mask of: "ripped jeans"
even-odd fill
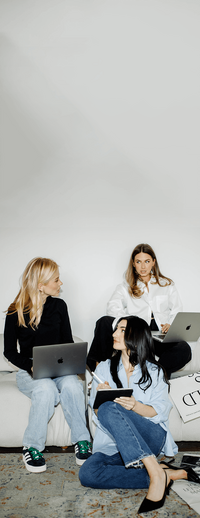
[[[79,476],[82,485],[89,487],[105,489],[118,488],[147,488],[149,485],[149,477],[146,469],[139,469],[143,466],[142,459],[153,455],[157,457],[163,448],[166,438],[166,431],[158,424],[153,423],[151,420],[141,416],[132,411],[128,411],[117,403],[111,402],[107,402],[99,407],[98,414],[98,418],[101,423],[112,435],[116,441],[119,453],[110,456],[100,452],[95,453],[80,467]]]

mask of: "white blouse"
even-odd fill
[[[151,319],[151,315],[153,312],[157,326],[161,331],[161,324],[165,324],[167,323],[171,325],[177,313],[182,311],[182,304],[178,293],[174,283],[165,286],[166,280],[161,278],[160,279],[161,286],[155,282],[156,278],[152,276],[148,284],[148,288],[142,281],[138,281],[138,284],[143,293],[139,298],[130,295],[128,289],[128,283],[125,281],[117,286],[107,305],[107,315],[119,318],[124,316],[133,315],[142,318],[150,325]]]

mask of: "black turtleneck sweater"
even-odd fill
[[[29,324],[30,317],[28,313],[24,315],[26,327],[18,325],[18,317],[17,313],[11,314],[6,316],[4,335],[4,354],[7,359],[19,368],[27,371],[31,374],[32,360],[32,350],[34,346],[67,343],[72,343],[73,341],[71,327],[66,303],[61,299],[48,296],[43,308],[43,311],[40,322],[37,328],[32,329]],[[20,351],[18,351],[17,344],[18,342]]]

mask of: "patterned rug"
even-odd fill
[[[0,453],[0,470],[1,474],[0,489],[0,514],[1,518],[77,518],[84,518],[116,517],[122,517],[131,518],[136,517],[139,506],[146,494],[146,490],[96,490],[82,487],[78,478],[79,469],[76,464],[74,453],[45,453],[45,459],[47,463],[47,471],[40,474],[32,474],[27,471],[22,461],[22,454]],[[200,515],[189,507],[172,489],[162,509],[147,514],[148,518],[159,517],[196,518]],[[179,453],[176,458],[179,464],[183,454]]]

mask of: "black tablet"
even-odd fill
[[[100,405],[107,401],[112,401],[116,398],[123,397],[129,397],[132,395],[133,389],[131,388],[121,388],[117,389],[99,389],[97,392],[95,400],[93,406],[94,409],[98,409]]]

